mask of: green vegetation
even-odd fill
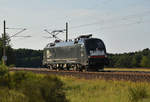
[[[42,65],[42,58],[43,54],[42,50],[38,50],[24,49],[13,49],[10,44],[10,41],[9,36],[6,36],[6,53],[7,59],[8,59],[6,64],[9,65],[13,65],[19,67],[41,67]],[[0,36],[0,60],[2,59],[3,49],[3,40]]]
[[[17,49],[15,50],[14,51],[16,60],[15,61],[15,65],[18,67],[41,67],[42,66],[42,62],[43,52],[42,50],[38,50],[24,49]]]
[[[135,85],[134,87],[132,86],[128,89],[129,93],[128,95],[129,97],[129,101],[133,102],[137,102],[142,101],[147,98],[149,97],[148,93],[146,89],[146,86],[142,85]]]
[[[110,80],[112,81],[98,80],[89,80],[81,79],[66,77],[61,77],[61,79],[65,84],[66,97],[71,101],[69,102],[150,102],[150,83],[145,83],[147,82],[142,83],[136,82],[137,83],[122,81],[116,81]]]
[[[0,102],[150,102],[150,83],[142,82],[144,83],[136,82],[137,83],[123,81],[119,81],[111,80],[107,81],[103,80],[90,80],[80,79],[72,77],[60,77],[45,75],[39,74],[35,74],[31,72],[18,72],[20,71],[10,73],[8,70],[8,67],[4,65],[0,65]]]
[[[6,53],[8,61],[7,59],[7,65],[15,64],[15,55],[14,51],[9,43],[10,43],[10,40],[8,36],[6,36]],[[0,61],[2,59],[3,49],[2,50],[3,46],[3,42],[2,44],[3,41],[1,37],[0,38]]]
[[[129,53],[119,54],[109,54],[108,57],[110,62],[109,66],[106,67],[108,67],[115,68],[113,67],[118,68],[140,68],[138,67],[150,68],[150,49],[146,48],[148,49],[145,49],[141,51]]]
[[[17,72],[9,73],[8,70],[7,66],[3,65],[0,65],[0,102],[68,102],[68,101],[65,96],[65,94],[63,90],[63,85],[62,81],[55,76],[44,75],[36,74],[35,74],[31,72]]]

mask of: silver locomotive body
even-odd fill
[[[105,46],[102,40],[95,38],[91,38],[88,36],[81,36],[79,37],[73,41],[66,42],[62,42],[52,43],[48,44],[44,49],[43,60],[43,65],[51,69],[62,69],[71,70],[69,69],[78,70],[92,70],[97,71],[104,68],[104,65],[107,64],[107,58]]]

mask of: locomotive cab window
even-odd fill
[[[104,43],[99,39],[87,39],[89,40],[85,40],[85,45],[87,54],[90,55],[91,52],[94,51],[99,50],[100,51],[104,51],[106,54],[106,51]]]

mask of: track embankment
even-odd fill
[[[79,78],[90,79],[97,79],[112,80],[121,80],[138,82],[142,82],[147,81],[145,82],[150,82],[150,72],[146,72],[142,71],[144,72],[134,71],[113,71],[97,72],[85,72],[69,71],[62,71],[50,70],[42,68],[10,68],[10,71],[31,71],[37,73],[46,74],[50,74],[64,76],[71,76]]]

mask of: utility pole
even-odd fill
[[[68,40],[68,23],[66,21],[66,43]]]
[[[4,31],[2,35],[3,43],[3,53],[2,60],[4,65],[8,64],[6,63],[7,59],[6,52],[6,42],[7,44],[6,39],[8,40],[9,39],[13,37],[32,37],[30,36],[15,36],[21,33],[27,29],[23,28],[25,29],[19,28],[17,28],[22,30],[18,32],[8,38],[7,39],[6,37],[6,29],[18,29],[16,28],[6,28],[6,22],[5,19],[3,23],[4,23],[3,27],[4,25]]]
[[[6,55],[6,23],[4,19],[4,27],[3,40],[3,56],[2,57],[4,66],[6,63],[7,58]]]

